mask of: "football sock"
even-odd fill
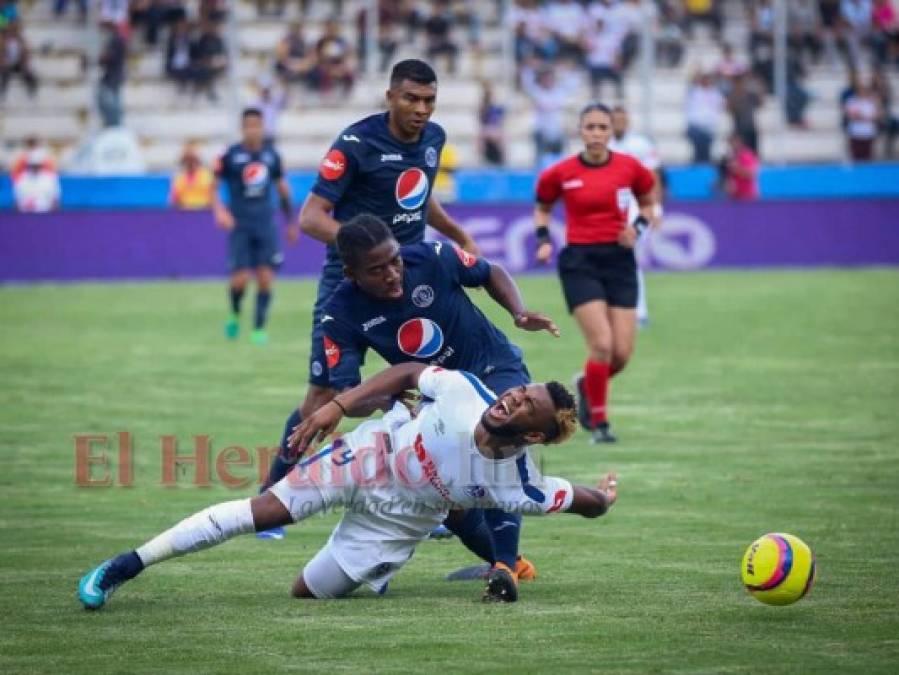
[[[638,290],[638,299],[636,311],[637,320],[642,322],[647,321],[649,317],[646,295],[646,288],[643,270],[639,266],[637,270]]]
[[[606,362],[595,361],[589,358],[585,364],[584,375],[584,387],[587,394],[592,424],[597,425],[607,422],[607,407],[608,385],[610,374],[610,364]]]
[[[521,514],[513,514],[497,509],[484,509],[484,518],[492,532],[496,561],[506,564],[510,569],[514,569],[517,560],[521,525]]]
[[[295,426],[299,424],[302,420],[301,412],[295,408],[287,419],[285,423],[279,447],[279,452],[273,459],[266,482],[260,490],[261,493],[285,477],[296,464],[296,459],[290,460],[284,459],[289,455],[288,440]]]
[[[242,298],[244,294],[244,289],[242,288],[238,289],[233,287],[229,287],[231,307],[232,313],[236,315],[240,313],[240,307]]]
[[[207,508],[186,518],[168,530],[162,533],[135,550],[144,566],[149,566],[180,555],[209,548],[225,541],[237,535],[253,532],[255,528],[249,497],[245,499],[225,502]]]
[[[135,577],[144,569],[144,565],[135,550],[121,554],[113,559],[99,583],[101,589],[106,590],[115,585],[118,585]]]
[[[270,291],[259,291],[256,296],[255,316],[254,325],[255,330],[264,328],[266,321],[268,309],[272,295]]]
[[[493,536],[491,530],[484,517],[484,509],[469,509],[459,518],[447,518],[444,522],[447,528],[455,534],[466,547],[476,555],[492,565],[496,562]]]

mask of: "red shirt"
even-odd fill
[[[566,216],[566,238],[568,244],[591,244],[616,242],[627,221],[628,206],[633,195],[641,196],[651,191],[654,185],[654,175],[638,161],[629,155],[610,151],[608,160],[600,165],[587,164],[578,154],[567,158],[549,167],[540,174],[537,185],[536,194],[537,201],[549,206],[562,197]]]

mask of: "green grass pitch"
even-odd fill
[[[612,418],[621,442],[613,447],[592,447],[582,432],[567,446],[540,451],[547,471],[590,483],[608,468],[620,472],[620,502],[609,516],[592,522],[568,515],[526,521],[521,550],[539,566],[539,580],[523,584],[520,602],[512,606],[485,606],[477,583],[445,583],[443,574],[474,559],[456,541],[423,543],[383,598],[363,591],[347,601],[294,601],[287,593],[295,574],[324,542],[337,516],[318,517],[292,528],[281,543],[245,537],[210,551],[160,564],[121,589],[102,612],[85,613],[75,599],[76,580],[101,559],[134,546],[205,505],[250,494],[253,488],[194,487],[186,470],[178,488],[160,487],[160,435],[176,435],[182,453],[190,451],[193,435],[209,434],[214,456],[226,447],[274,445],[286,414],[302,394],[313,287],[308,281],[278,283],[268,347],[251,346],[246,328],[238,344],[223,341],[224,283],[181,283],[0,287],[0,454],[0,617],[0,672],[55,672],[505,672],[898,672],[899,658],[899,271],[871,270],[657,275],[649,279],[653,325],[640,335],[635,359],[612,386]],[[789,608],[764,607],[746,594],[739,581],[739,560],[750,541],[768,531],[788,531],[805,539],[817,554],[819,579],[810,597]],[[563,338],[521,332],[480,293],[477,300],[524,350],[534,378],[568,380],[583,361],[582,341],[564,310],[555,277],[520,279],[529,306],[557,316]],[[131,488],[75,486],[75,434],[108,434],[112,459],[119,431],[134,434],[134,484]]]

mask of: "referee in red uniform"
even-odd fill
[[[566,223],[566,245],[558,255],[558,271],[566,303],[583,333],[588,351],[583,375],[578,377],[579,415],[582,425],[593,432],[593,442],[615,442],[607,417],[609,379],[625,367],[633,351],[636,332],[636,310],[638,287],[634,244],[654,218],[654,176],[635,158],[608,150],[612,129],[610,108],[593,102],[580,113],[580,133],[584,146],[582,151],[547,168],[538,178],[534,216],[538,242],[537,257],[540,262],[548,263],[553,251],[548,229],[552,208],[559,199],[563,201]],[[627,224],[628,205],[633,197],[637,199],[641,214],[631,226]]]

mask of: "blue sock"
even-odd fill
[[[481,509],[469,509],[458,517],[451,515],[444,521],[444,525],[458,537],[466,547],[478,556],[492,565],[496,560],[493,537],[490,528],[484,518],[485,511]]]
[[[267,480],[260,490],[260,493],[264,491],[282,479],[296,464],[296,460],[289,461],[283,458],[289,454],[289,449],[287,443],[294,427],[302,421],[301,415],[298,409],[294,409],[291,414],[286,420],[279,447],[279,453],[274,458],[272,462]]]
[[[506,564],[509,568],[514,570],[518,554],[519,541],[521,525],[521,515],[508,513],[498,509],[484,509],[484,518],[491,531],[496,554],[496,561]]]
[[[136,576],[144,569],[144,565],[135,550],[120,555],[113,559],[107,571],[104,575],[99,585],[104,590],[114,585],[130,580]]]
[[[268,291],[259,291],[256,296],[255,316],[254,327],[257,329],[261,329],[265,326],[268,309],[272,294]]]
[[[233,314],[239,314],[240,312],[241,301],[244,293],[244,289],[237,289],[233,287],[229,287],[230,295],[231,309]]]

